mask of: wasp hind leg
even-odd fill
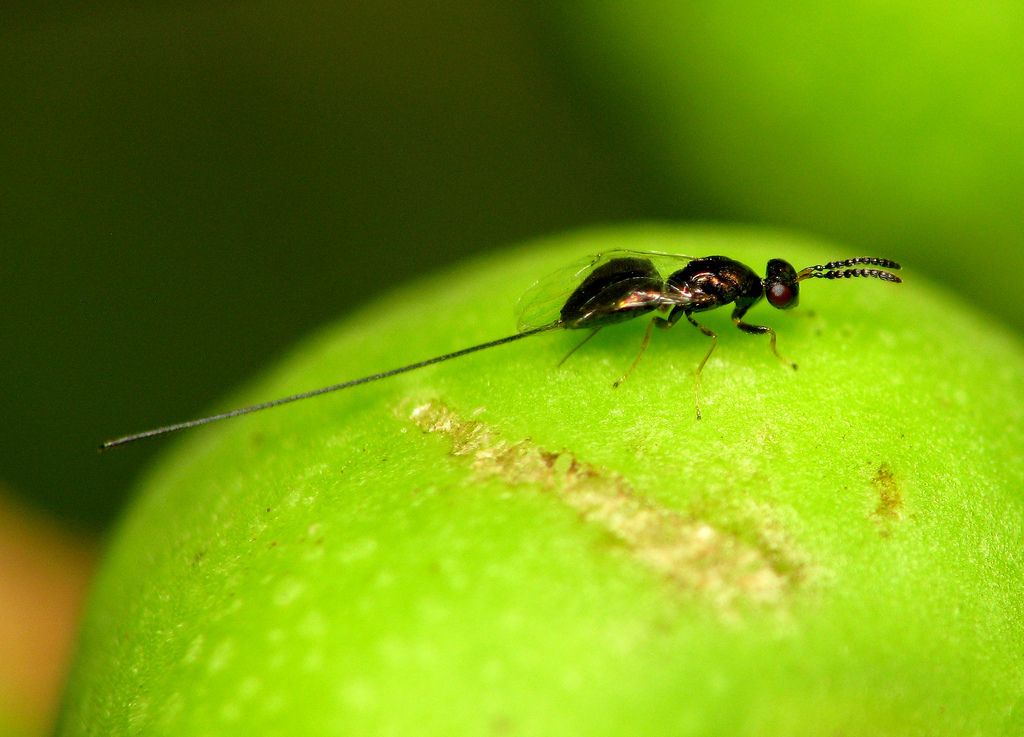
[[[652,330],[656,322],[660,320],[664,322],[663,318],[654,318],[648,323],[638,352],[633,361],[624,373],[618,379],[613,382],[612,387],[617,388],[624,382],[636,367],[640,361],[646,350],[650,341]]]
[[[557,364],[559,368],[577,351],[593,338],[601,329],[601,327],[597,327],[592,329],[589,334],[585,337],[568,352],[563,357]]]
[[[648,324],[637,355],[634,360],[624,374],[617,379],[613,384],[613,388],[616,388],[624,382],[636,367],[644,354],[649,344],[653,327],[657,327],[661,329],[668,329],[672,327],[679,317],[674,310],[668,318],[654,317]]]

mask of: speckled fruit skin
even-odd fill
[[[908,264],[903,285],[856,281],[804,283],[801,309],[783,314],[761,304],[749,316],[778,328],[780,350],[801,365],[797,373],[780,366],[761,337],[735,332],[723,310],[706,318],[722,339],[703,376],[703,421],[693,417],[693,371],[707,340],[685,324],[657,334],[642,364],[619,390],[610,385],[632,358],[644,329],[640,321],[605,330],[559,370],[555,363],[582,335],[554,332],[365,387],[201,429],[173,440],[112,541],[91,599],[57,734],[77,735],[751,735],[1018,735],[1024,722],[1024,584],[1021,565],[1024,524],[1024,349],[1010,333],[928,284]],[[534,279],[584,254],[617,247],[732,256],[761,270],[770,256],[805,265],[865,253],[788,234],[740,228],[651,226],[577,232],[492,256],[401,289],[315,336],[220,408],[273,397],[402,364],[512,333],[511,306]]]

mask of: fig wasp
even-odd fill
[[[648,345],[653,327],[667,329],[683,318],[712,341],[696,370],[695,405],[700,420],[699,393],[701,372],[717,345],[717,334],[696,320],[694,315],[731,304],[734,326],[750,334],[768,334],[770,351],[785,365],[795,370],[797,366],[778,353],[776,334],[771,327],[745,322],[745,314],[763,298],[780,310],[790,309],[798,305],[800,282],[810,279],[872,278],[894,283],[902,282],[892,271],[900,269],[900,264],[887,259],[867,257],[849,258],[797,270],[783,259],[769,259],[764,279],[749,267],[726,256],[693,257],[649,251],[613,250],[590,256],[534,284],[517,304],[518,330],[515,334],[371,375],[194,420],[169,425],[109,440],[99,445],[102,450],[369,383],[557,329],[586,330],[590,333],[563,358],[559,365],[605,327],[657,311],[666,314],[649,320],[637,357],[613,386],[619,386],[637,365]]]

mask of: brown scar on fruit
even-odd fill
[[[635,560],[666,579],[676,590],[701,596],[725,613],[741,602],[775,606],[808,579],[810,566],[764,507],[752,505],[743,510],[725,503],[706,503],[687,512],[662,506],[633,489],[629,482],[620,475],[581,461],[570,452],[546,450],[529,440],[507,441],[481,421],[464,419],[442,402],[432,401],[415,407],[409,415],[414,424],[425,432],[439,434],[450,440],[452,456],[469,459],[474,472],[481,478],[496,478],[509,485],[530,484],[552,493],[578,513],[584,522],[596,525],[614,538]]]
[[[903,518],[903,496],[902,489],[891,467],[884,461],[878,468],[876,473],[871,482],[877,495],[877,504],[871,516],[879,526],[879,533],[886,537],[890,532],[891,523],[897,522]]]

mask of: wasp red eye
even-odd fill
[[[794,306],[796,291],[795,287],[777,281],[776,283],[769,285],[766,291],[766,297],[770,304],[779,309],[785,309]]]
[[[797,305],[799,295],[798,276],[792,265],[782,259],[770,259],[767,265],[766,276],[763,282],[764,293],[770,304],[779,309],[789,309]]]

